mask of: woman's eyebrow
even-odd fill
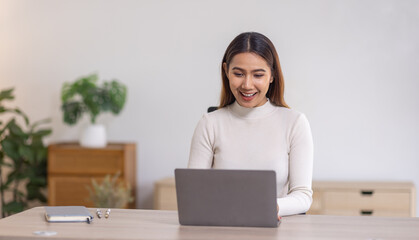
[[[250,72],[260,72],[258,71],[266,72],[266,70],[264,69],[255,69]],[[232,70],[236,70],[245,71],[245,70],[239,67],[233,67]]]

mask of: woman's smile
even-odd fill
[[[242,97],[244,101],[252,101],[256,96],[257,92],[252,93],[248,93],[240,92]]]

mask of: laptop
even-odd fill
[[[268,170],[227,170],[205,169],[175,169],[175,176],[178,210],[179,224],[184,225],[215,226],[265,227],[277,227],[279,223],[277,215],[276,188],[276,175],[274,171]]]

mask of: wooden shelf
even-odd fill
[[[120,179],[130,184],[134,198],[135,198],[136,180],[136,145],[133,143],[110,143],[104,148],[85,148],[76,143],[61,143],[57,144],[51,144],[48,148],[48,205],[53,206],[80,205],[89,207],[93,207],[93,203],[88,198],[89,194],[87,188],[91,183],[92,177],[98,181],[103,179],[105,175],[120,173]],[[134,200],[128,207],[135,208],[135,199]]]

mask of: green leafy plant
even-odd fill
[[[119,172],[114,175],[106,175],[102,182],[99,184],[96,180],[92,179],[92,185],[87,187],[89,194],[89,199],[93,202],[95,207],[102,208],[123,208],[133,201],[133,197],[131,195],[131,188],[129,183],[125,183],[119,179],[120,174]]]
[[[10,113],[13,117],[5,124],[0,120],[0,191],[2,207],[1,213],[3,217],[22,211],[27,207],[29,201],[36,200],[45,203],[47,199],[41,191],[46,187],[46,176],[47,148],[44,146],[42,138],[52,133],[51,129],[46,128],[42,129],[39,126],[50,121],[47,119],[30,124],[28,117],[19,108],[8,108],[3,105],[3,101],[14,99],[13,93],[13,89],[0,91],[0,114]],[[17,121],[18,117],[23,119],[25,124],[25,128],[21,127]],[[6,202],[5,194],[9,192],[12,196],[12,200]],[[21,184],[25,184],[26,189],[26,193],[18,189]],[[10,172],[4,177],[4,173],[7,167]]]
[[[82,77],[72,83],[64,83],[61,94],[62,104],[61,108],[64,116],[64,122],[70,125],[75,124],[82,116],[86,112],[90,114],[91,123],[95,123],[98,115],[102,112],[110,111],[114,114],[119,114],[123,107],[126,101],[127,90],[126,86],[120,83],[116,80],[109,82],[104,82],[102,87],[97,85],[98,76],[95,73],[86,77]]]

